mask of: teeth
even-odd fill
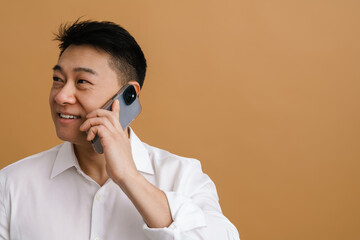
[[[77,116],[71,115],[60,114],[62,113],[59,114],[61,118],[70,119],[77,119],[81,117]]]

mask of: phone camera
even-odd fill
[[[135,101],[136,97],[136,93],[135,89],[131,84],[124,92],[123,96],[125,104],[128,105],[132,104]]]

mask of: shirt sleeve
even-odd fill
[[[220,207],[215,185],[207,175],[202,172],[200,163],[197,161],[192,164],[179,179],[179,184],[177,184],[173,191],[163,191],[166,195],[170,208],[173,222],[168,228],[149,228],[145,223],[143,227],[145,234],[149,240],[236,240],[240,240],[238,232],[232,223],[223,215]]]
[[[7,214],[6,206],[5,201],[6,195],[7,195],[5,191],[5,181],[4,176],[2,171],[0,171],[0,240],[8,240],[9,238],[9,220]]]

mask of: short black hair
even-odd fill
[[[130,34],[129,32],[117,24],[107,21],[90,21],[92,20],[81,21],[77,20],[71,24],[62,24],[59,29],[59,31],[54,40],[60,41],[59,45],[60,51],[60,55],[71,45],[89,45],[99,50],[102,50],[108,53],[111,57],[110,65],[118,74],[120,79],[122,79],[122,85],[132,80],[136,80],[142,88],[144,80],[147,66],[145,57],[140,47],[135,40]]]

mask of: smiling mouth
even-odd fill
[[[81,117],[80,116],[72,115],[68,115],[60,113],[58,113],[58,116],[63,119],[80,119]]]

